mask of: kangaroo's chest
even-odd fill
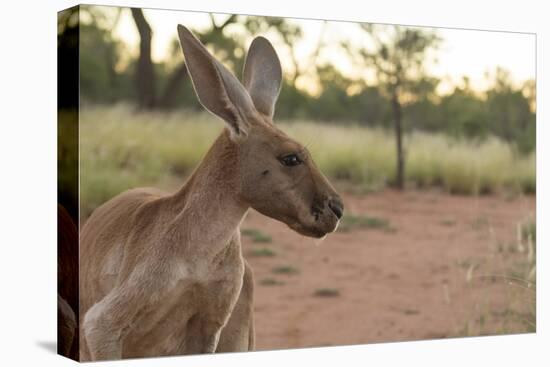
[[[198,336],[192,334],[203,333],[202,324],[209,328],[223,327],[229,318],[240,293],[242,285],[244,272],[244,263],[241,257],[228,255],[220,259],[204,261],[197,259],[190,261],[185,259],[173,263],[169,289],[163,296],[151,303],[137,319],[124,338],[124,354],[129,357],[180,354],[185,354],[187,341]]]

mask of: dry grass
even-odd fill
[[[82,215],[86,216],[96,207],[113,196],[131,187],[149,185],[167,189],[183,182],[183,177],[190,173],[203,156],[223,127],[223,123],[209,114],[186,111],[143,113],[136,113],[129,105],[107,106],[88,106],[82,109],[80,137]],[[420,133],[413,133],[405,137],[407,167],[406,174],[407,184],[420,187],[438,185],[453,193],[476,194],[505,190],[516,192],[534,192],[536,187],[535,180],[535,153],[525,157],[517,155],[510,146],[494,137],[480,144],[464,141],[455,141],[443,135]],[[379,190],[392,181],[395,169],[395,149],[392,135],[385,130],[355,126],[321,125],[306,121],[280,122],[281,129],[308,147],[321,170],[329,177],[349,182],[356,186]]]
[[[459,329],[457,336],[467,336],[501,334],[524,332],[536,332],[536,227],[534,219],[530,217],[517,224],[517,236],[516,241],[505,245],[501,243],[491,243],[491,256],[484,261],[465,261],[458,265],[462,267],[465,274],[466,283],[471,285],[475,282],[482,284],[500,284],[506,287],[506,294],[505,303],[497,310],[490,307],[491,295],[490,290],[481,298],[477,300],[469,312],[470,316]]]

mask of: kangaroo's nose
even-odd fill
[[[333,198],[329,200],[328,205],[329,207],[339,220],[340,219],[341,219],[343,215],[343,211],[344,209],[343,204],[340,198]]]

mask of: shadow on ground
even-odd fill
[[[51,353],[57,354],[57,345],[56,341],[37,341],[36,343],[38,346]]]

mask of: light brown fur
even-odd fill
[[[154,189],[134,189],[115,197],[94,211],[81,232],[80,334],[81,358],[87,360],[252,350],[254,346],[253,297],[253,274],[242,256],[239,225],[250,207],[284,223],[304,235],[321,237],[335,229],[343,209],[339,196],[315,166],[307,150],[275,127],[271,120],[281,81],[280,64],[268,40],[258,38],[252,44],[245,68],[245,87],[208,53],[189,31],[180,26],[178,31],[193,84],[202,104],[225,121],[227,128],[218,138],[190,178],[177,193],[167,194]],[[300,164],[293,166],[282,164],[290,153],[299,158]]]

